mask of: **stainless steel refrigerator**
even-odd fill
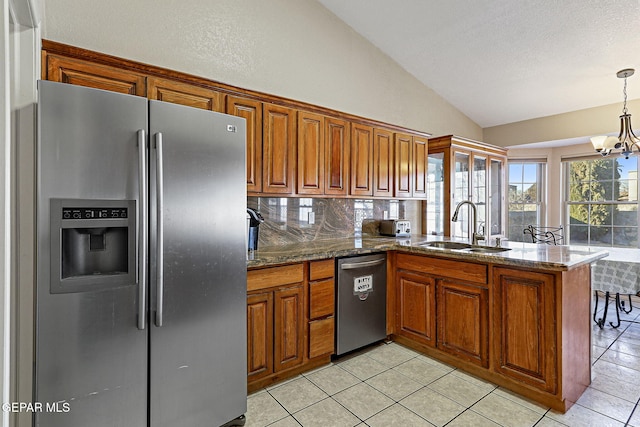
[[[246,410],[246,256],[245,121],[237,117],[127,95],[40,80],[38,90],[36,364],[34,401],[43,405],[34,415],[35,425],[45,427],[196,427],[243,424]]]

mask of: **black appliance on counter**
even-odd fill
[[[248,220],[248,250],[251,251],[257,250],[258,246],[259,229],[259,225],[264,222],[264,219],[260,213],[255,210],[251,208],[247,208]]]

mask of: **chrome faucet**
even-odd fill
[[[485,240],[485,236],[477,232],[477,206],[473,202],[468,200],[465,200],[458,203],[455,209],[452,219],[453,222],[457,222],[461,206],[465,204],[469,204],[472,209],[473,219],[472,226],[473,224],[472,244],[477,245],[479,240]]]

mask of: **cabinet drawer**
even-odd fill
[[[304,277],[303,270],[303,264],[292,264],[283,266],[252,270],[247,271],[247,292],[273,287],[302,282]]]
[[[311,282],[309,285],[309,315],[310,319],[315,319],[332,315],[334,314],[335,298],[335,287],[333,278],[316,282]]]
[[[397,268],[410,270],[443,277],[462,280],[482,284],[487,284],[488,270],[487,265],[473,263],[467,262],[413,255],[398,254],[397,259]]]
[[[310,262],[309,279],[312,280],[316,280],[334,277],[335,269],[335,261],[332,257],[331,259]]]
[[[309,359],[320,356],[334,353],[334,316],[320,320],[309,322]]]

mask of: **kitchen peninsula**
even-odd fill
[[[294,340],[300,354],[297,362],[292,366],[260,376],[261,380],[255,383],[251,378],[251,363],[257,360],[253,352],[259,339],[249,308],[249,389],[255,389],[329,362],[333,349],[333,313],[331,307],[323,316],[313,317],[317,285],[325,282],[325,292],[333,283],[334,257],[387,251],[387,333],[390,339],[563,412],[579,398],[591,381],[590,264],[607,256],[607,252],[578,247],[538,245],[518,242],[505,242],[504,251],[476,252],[465,249],[447,249],[424,244],[436,240],[428,235],[408,238],[369,237],[319,240],[293,244],[262,247],[249,255],[249,300],[257,294],[264,294],[264,289],[251,284],[266,282],[261,278],[291,277],[291,271],[297,272],[294,279],[284,280],[282,286],[270,280],[271,290],[289,288],[294,281],[299,288],[299,340]],[[294,348],[276,329],[275,347]],[[314,333],[319,327],[321,321],[324,339]]]

